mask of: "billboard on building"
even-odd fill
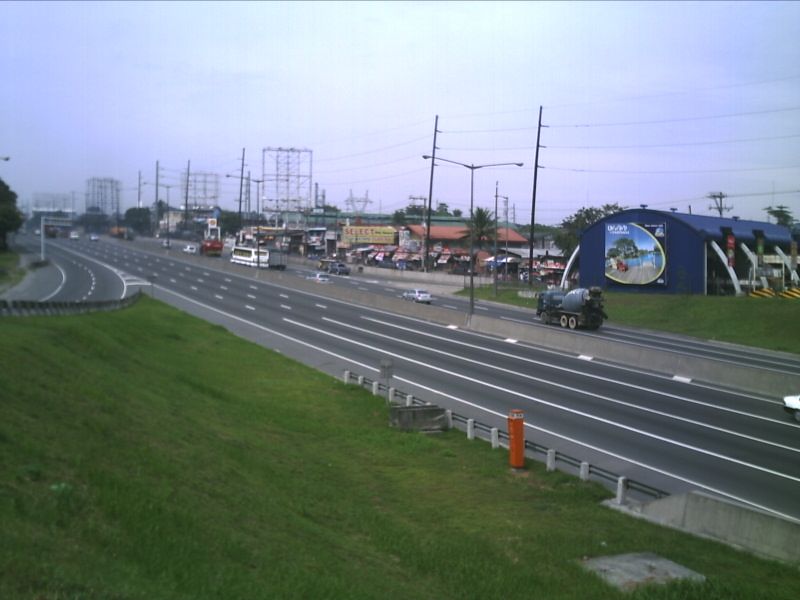
[[[342,241],[346,246],[351,247],[358,244],[377,244],[390,245],[395,244],[396,232],[395,228],[386,226],[344,226],[342,232]]]
[[[666,265],[666,223],[653,224],[625,223],[607,223],[605,234],[605,276],[615,282],[628,285],[666,285],[665,269]]]

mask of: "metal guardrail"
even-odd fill
[[[545,456],[545,462],[554,469],[559,463],[578,470],[584,479],[593,478],[611,483],[617,486],[617,502],[622,503],[624,491],[634,491],[644,496],[656,499],[668,496],[668,492],[638,481],[630,479],[603,468],[526,439],[525,444],[526,454],[535,459],[540,455]],[[344,382],[350,384],[354,382],[362,387],[366,386],[371,388],[374,394],[386,396],[388,402],[390,389],[394,397],[399,397],[407,406],[429,405],[430,403],[410,394],[397,389],[379,380],[357,375],[349,371],[344,371]],[[489,442],[495,434],[498,440],[509,440],[508,432],[448,410],[453,425],[458,424],[469,433],[469,427],[483,435],[477,436]]]
[[[39,316],[49,316],[70,315],[117,310],[129,307],[141,297],[141,290],[123,299],[103,301],[81,302],[44,302],[21,300],[0,300],[0,317]]]

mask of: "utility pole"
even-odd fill
[[[155,226],[154,230],[157,230],[159,220],[158,216],[159,208],[159,173],[160,175],[159,161],[156,161],[156,172],[155,195]]]
[[[724,211],[730,211],[733,207],[723,205],[723,200],[728,196],[720,191],[716,193],[710,193],[706,196],[710,199],[714,200],[714,205],[708,207],[711,210],[716,210],[719,214],[720,217],[722,217]]]
[[[531,210],[530,238],[529,247],[530,256],[528,272],[528,279],[529,287],[532,287],[533,279],[533,261],[534,239],[535,215],[536,193],[537,188],[538,162],[540,143],[540,137],[542,125],[542,107],[540,104],[535,155]]]
[[[423,261],[423,268],[424,272],[428,272],[428,268],[430,257],[430,238],[431,216],[431,207],[433,192],[433,188],[434,172],[437,146],[436,145],[438,130],[438,115],[436,115],[435,120],[433,142],[430,178],[428,200],[428,207],[426,220],[425,237]]]
[[[138,183],[137,204],[137,208],[141,209],[141,188],[142,184],[141,175],[141,170],[139,170],[138,173]]]
[[[184,223],[183,227],[184,231],[189,229],[188,222],[189,224],[189,196],[190,174],[190,160],[187,160],[186,189],[185,190]]]
[[[239,225],[240,230],[242,226],[242,196],[244,176],[245,147],[244,149],[243,147],[241,163],[240,180],[239,207],[238,208]]]
[[[494,242],[494,267],[493,271],[494,277],[494,296],[497,297],[497,284],[498,264],[497,249],[498,227],[498,213],[499,181],[496,181],[495,200],[495,204],[494,219],[495,223]]]

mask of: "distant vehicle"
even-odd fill
[[[75,231],[71,231],[69,235],[69,239],[74,240],[78,240],[81,238],[80,237],[79,233]]]
[[[133,230],[129,228],[125,227],[116,226],[110,228],[109,233],[110,236],[126,240],[133,240],[135,237]]]
[[[603,309],[603,302],[602,289],[598,287],[592,287],[588,289],[578,288],[566,293],[561,290],[550,290],[540,293],[537,304],[537,314],[543,324],[559,323],[561,327],[575,329],[579,327],[594,330],[599,328],[607,316]]]
[[[171,246],[171,242],[169,241],[171,240],[165,239],[161,241],[161,246],[165,248],[170,248]]]
[[[792,416],[796,421],[800,422],[800,394],[796,395],[790,396],[786,396],[783,398],[784,404],[784,410]]]
[[[39,235],[41,234],[41,230],[38,228],[36,229],[35,229],[34,233],[35,235]]]
[[[286,253],[278,249],[257,248],[253,246],[234,246],[231,252],[231,263],[238,264],[260,268],[267,268],[281,270],[285,270],[287,263]]]
[[[215,225],[212,225],[211,222],[216,223],[216,220],[210,220],[206,227],[203,239],[200,246],[200,253],[206,256],[221,256],[224,248],[224,243],[221,236],[221,228]]]
[[[184,247],[182,251],[185,253],[190,254],[197,254],[197,246],[190,244],[185,246]]]
[[[90,238],[89,236],[90,241],[97,241],[99,240],[99,236],[96,234],[90,234]]]
[[[350,268],[345,264],[340,262],[331,263],[328,267],[328,271],[330,274],[343,275],[350,275]]]
[[[427,290],[421,289],[413,289],[404,292],[402,296],[404,300],[413,300],[414,302],[421,303],[431,304],[432,300],[432,296]]]
[[[325,273],[317,273],[307,278],[318,283],[326,284],[330,283],[330,277]]]

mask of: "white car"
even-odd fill
[[[79,232],[73,231],[69,233],[69,239],[74,240],[79,240],[80,238]]]
[[[307,278],[318,283],[326,284],[330,283],[330,277],[325,273],[317,273]]]
[[[90,234],[90,241],[99,241],[99,236],[96,234]]]
[[[421,289],[413,289],[404,292],[402,296],[404,300],[413,300],[414,302],[421,303],[431,304],[432,300],[432,296],[427,290]]]
[[[197,254],[197,246],[189,244],[191,245],[185,245],[182,251],[185,253],[190,254]]]
[[[800,394],[791,396],[786,396],[783,398],[784,404],[784,410],[788,413],[793,416],[796,421],[800,422]]]

